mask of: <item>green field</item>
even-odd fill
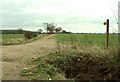
[[[13,39],[20,38],[24,38],[24,35],[22,34],[3,34],[3,35],[0,35],[1,36],[3,37],[2,38],[3,40],[8,39],[15,38]]]
[[[24,42],[25,40],[25,38],[23,34],[4,34],[0,35],[0,36],[2,39],[1,45],[11,45],[20,44]]]
[[[101,46],[105,46],[106,44],[106,35],[104,34],[57,34],[59,35],[55,36],[56,40],[59,42],[67,44],[75,44],[75,43],[87,46],[96,45]],[[2,34],[4,35],[0,35],[1,38],[2,36],[2,43],[3,45],[17,43],[23,42],[25,39],[24,35],[22,34]],[[110,34],[109,37],[109,46],[117,45],[118,43],[118,35],[116,34]]]
[[[47,54],[43,55],[41,53],[40,57],[32,60],[34,61],[29,62],[29,66],[30,65],[35,67],[27,69],[22,69],[21,72],[21,76],[26,77],[28,77],[33,80],[50,78],[53,80],[71,80],[71,81],[76,79],[83,80],[120,80],[120,59],[118,55],[118,35],[116,34],[110,34],[109,39],[110,48],[106,49],[105,47],[106,35],[104,34],[58,34],[54,36],[55,40],[57,40],[57,45],[56,50],[52,52],[48,52]],[[103,48],[100,47],[102,46]],[[77,43],[77,47],[76,45]],[[82,43],[82,47],[81,45]],[[29,74],[30,73],[32,74]]]
[[[0,45],[17,45],[27,43],[37,39],[38,38],[42,37],[40,36],[46,36],[43,34],[38,35],[36,38],[30,40],[26,40],[24,36],[24,34],[3,34],[1,35],[0,36],[2,40],[2,42],[0,42],[1,44]]]
[[[89,46],[94,45],[105,46],[106,42],[106,35],[104,34],[60,34],[58,35],[54,38],[58,39],[56,40],[62,43],[69,43],[67,44],[72,43],[74,44],[75,43],[84,45]],[[110,34],[109,37],[109,44],[110,46],[117,45],[118,41],[118,35],[116,34]]]

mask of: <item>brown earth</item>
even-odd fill
[[[45,36],[40,39],[37,40],[30,43],[19,45],[4,46],[0,46],[2,47],[2,79],[5,80],[20,80],[22,79],[20,75],[21,68],[22,69],[26,67],[26,62],[30,61],[31,59],[36,58],[41,55],[46,53],[50,51],[54,51],[56,48],[56,41],[52,38],[51,37],[55,35],[47,35],[49,36]]]

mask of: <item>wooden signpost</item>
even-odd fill
[[[106,25],[106,49],[108,49],[109,41],[109,19],[107,19],[105,23],[104,21],[104,25]]]

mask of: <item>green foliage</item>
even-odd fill
[[[109,80],[118,80],[119,78],[120,73],[118,73],[120,70],[120,63],[116,62],[113,63],[113,62],[106,57],[94,56],[89,55],[89,53],[76,53],[72,52],[74,53],[61,54],[63,55],[55,54],[57,55],[54,60],[54,62],[53,60],[55,66],[60,69],[64,74],[65,72],[65,77],[69,79],[73,79],[88,80],[104,80],[102,79]]]
[[[37,35],[37,34],[33,32],[28,31],[24,33],[24,35],[26,39],[30,39],[38,36]]]
[[[99,34],[61,34],[54,37],[57,38],[58,41],[56,51],[43,55],[36,59],[31,62],[31,65],[28,71],[23,71],[22,74],[23,76],[28,75],[26,76],[31,76],[35,79],[45,79],[52,78],[52,80],[58,80],[62,79],[62,80],[66,79],[70,79],[89,80],[120,80],[120,62],[118,58],[118,54],[117,49],[118,51],[118,45],[116,44],[117,40],[117,35],[115,34],[110,34],[110,42],[112,47],[108,49],[101,48],[99,45],[101,45],[103,46],[105,39],[105,35]],[[62,43],[66,43],[67,44],[60,44]],[[84,46],[87,45],[91,47]],[[44,75],[46,77],[41,77]],[[94,46],[90,46],[93,45],[94,43]],[[82,44],[84,45],[79,45]],[[104,42],[103,40],[104,38]],[[61,43],[59,43],[60,41]]]
[[[30,63],[29,64],[31,65],[30,68],[29,67],[27,71],[25,70],[24,72],[24,68],[22,71],[21,69],[21,76],[24,76],[25,78],[25,76],[34,78],[35,79],[40,79],[49,80],[47,79],[52,78],[52,80],[55,79],[62,79],[60,78],[64,79],[62,76],[57,73],[57,71],[56,67],[52,64],[47,63],[49,62],[49,59],[46,57],[40,57],[34,60]],[[44,78],[43,76],[44,74]]]
[[[66,32],[66,31],[61,28],[63,27],[55,27],[57,26],[53,23],[43,23],[45,26],[45,30],[48,31],[46,32],[50,34],[55,33],[69,33],[71,32]]]
[[[31,73],[28,69],[22,69],[21,71],[21,75],[23,76],[27,76],[32,74]]]
[[[26,76],[38,76],[43,79],[41,76],[41,75],[45,74],[46,78],[44,78],[44,79],[51,78],[53,79],[51,80],[57,79],[57,80],[61,79],[65,79],[63,78],[58,78],[59,76],[60,75],[61,75],[67,79],[77,80],[75,79],[84,80],[120,80],[120,61],[117,61],[116,57],[113,57],[113,55],[118,55],[112,51],[111,50],[108,54],[107,50],[106,52],[102,52],[102,50],[100,54],[99,50],[95,50],[95,52],[94,53],[93,49],[89,50],[84,50],[83,52],[76,49],[72,49],[68,52],[69,51],[65,50],[67,48],[64,48],[64,52],[61,53],[57,51],[55,52],[49,53],[40,57],[36,59],[31,62],[31,65],[35,67],[29,68],[30,69],[21,73],[25,73],[21,75]],[[57,78],[54,77],[58,76],[57,77]],[[115,54],[112,54],[113,53]],[[107,54],[109,55],[106,55]]]
[[[60,33],[62,30],[62,28],[60,27],[56,28],[55,27],[55,32],[58,33]]]

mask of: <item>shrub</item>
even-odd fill
[[[33,32],[28,31],[24,33],[24,35],[26,39],[30,39],[38,36],[37,35],[37,34]]]
[[[50,59],[46,59],[50,61],[46,64],[51,64],[55,66],[56,69],[57,67],[57,71],[62,74],[64,73],[65,77],[65,78],[69,79],[73,79],[77,80],[75,79],[84,80],[120,80],[120,62],[118,62],[114,59],[111,59],[106,56],[108,55],[104,56],[99,56],[94,54],[99,54],[97,53],[93,54],[88,52],[84,53],[86,52],[81,53],[83,52],[78,53],[80,52],[75,52],[71,51],[73,52],[69,51],[71,52],[67,53],[69,52],[61,54],[57,53],[52,53],[48,55]],[[95,56],[92,56],[93,55]]]

